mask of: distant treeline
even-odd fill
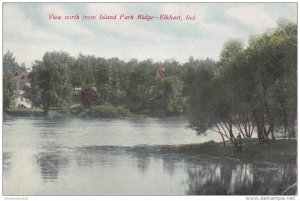
[[[80,94],[82,90],[92,88],[97,92],[96,105],[106,105],[125,108],[135,114],[148,114],[160,116],[171,115],[176,116],[183,115],[188,117],[192,128],[196,129],[199,134],[209,130],[213,130],[221,135],[224,141],[229,140],[237,145],[238,137],[251,138],[254,131],[258,132],[258,137],[261,142],[267,142],[269,138],[275,139],[274,132],[279,131],[286,137],[293,137],[296,133],[295,129],[297,117],[297,25],[287,21],[279,22],[277,28],[261,35],[250,38],[246,47],[237,39],[226,41],[218,62],[208,58],[203,60],[191,58],[187,62],[182,64],[173,59],[162,62],[154,62],[150,59],[143,61],[133,59],[128,62],[115,58],[108,59],[80,54],[76,59],[65,52],[45,52],[42,61],[36,61],[32,67],[31,87],[26,89],[25,95],[30,100],[34,107],[42,108],[46,116],[51,107],[68,108],[80,103]],[[13,105],[14,93],[14,85],[11,74],[16,71],[25,71],[24,67],[17,64],[11,52],[7,52],[3,57],[4,81],[3,99],[4,111]],[[160,67],[165,69],[165,77],[158,79],[154,79]]]

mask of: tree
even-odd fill
[[[97,90],[98,94],[98,103],[103,104],[108,101],[109,93],[109,76],[110,70],[108,64],[106,60],[102,58],[97,58],[96,67],[96,71],[94,74],[96,85]]]
[[[108,72],[108,76],[107,78],[107,73],[105,76],[107,80],[107,85],[103,85],[106,87],[107,91],[107,98],[105,98],[108,102],[114,105],[119,105],[123,103],[126,95],[126,92],[124,91],[125,87],[126,77],[128,77],[129,72],[127,71],[125,62],[117,58],[112,58],[107,60]]]
[[[151,107],[150,108],[155,111],[156,110],[163,113],[164,114],[182,114],[185,108],[185,100],[182,95],[182,83],[177,77],[173,76],[169,77],[167,77],[157,81],[156,82],[154,86],[151,90],[151,94],[150,103]]]
[[[229,88],[230,92],[230,96],[232,108],[231,121],[233,122],[234,126],[238,131],[244,138],[251,138],[254,130],[254,126],[252,116],[253,107],[255,100],[254,98],[255,90],[254,73],[252,68],[248,61],[247,56],[243,50],[230,62],[230,64],[225,67],[222,72],[222,76],[223,84]]]
[[[237,40],[230,40],[224,44],[224,48],[221,53],[220,60],[218,67],[218,75],[221,80],[223,88],[227,87],[227,92],[225,96],[227,96],[231,110],[229,115],[227,121],[232,123],[232,125],[238,133],[232,134],[234,141],[236,141],[234,135],[241,134],[245,138],[251,138],[254,130],[254,125],[252,121],[252,117],[253,103],[256,100],[253,100],[253,95],[255,94],[254,87],[255,89],[254,76],[253,69],[249,62],[241,41]]]
[[[275,140],[274,130],[284,128],[284,137],[288,132],[290,136],[295,135],[295,129],[297,101],[296,93],[297,85],[297,63],[297,33],[296,24],[285,22],[272,31],[250,39],[249,45],[245,50],[239,40],[231,40],[226,43],[220,55],[220,60],[217,66],[214,70],[203,68],[196,74],[189,97],[189,109],[190,113],[189,118],[191,125],[200,133],[204,132],[209,129],[213,130],[221,134],[223,141],[227,138],[236,145],[236,136],[238,132],[246,138],[251,138],[255,127],[256,127],[258,138],[262,143],[266,143],[271,135],[273,140]],[[189,64],[196,62],[192,59]]]
[[[236,88],[236,78],[232,68],[234,63],[241,54],[243,50],[242,44],[237,40],[231,40],[226,42],[220,56],[220,60],[214,69],[208,62],[205,66],[202,64],[198,71],[194,75],[195,80],[192,85],[189,98],[189,117],[192,127],[196,129],[199,134],[205,133],[208,129],[216,132],[220,134],[225,146],[225,140],[229,140],[238,147],[236,137],[237,133],[233,132],[236,127],[246,138],[248,133],[252,133],[253,129],[248,132],[249,120],[245,118],[243,104],[240,104],[238,98],[239,96],[234,89]],[[194,62],[193,60],[188,63]],[[243,122],[245,126],[242,126]]]
[[[72,64],[72,59],[66,52],[46,52],[43,57],[43,61],[38,61],[34,64],[32,74],[31,87],[27,96],[32,101],[33,105],[38,107],[42,106],[44,112],[44,116],[47,116],[50,106],[58,106],[60,107],[65,105],[68,103],[72,89],[69,79],[70,73],[69,68]]]
[[[127,78],[125,87],[126,97],[126,104],[132,111],[139,112],[145,110],[149,108],[149,105],[150,91],[154,81],[154,76],[151,72],[151,69],[144,67],[145,63],[142,63],[135,67],[131,67],[130,71],[126,74]]]
[[[3,59],[3,110],[6,111],[10,108],[16,96],[15,92],[16,88],[13,78],[14,73],[19,72],[26,72],[26,69],[24,64],[23,64],[20,66],[16,61],[14,56],[12,52],[8,51],[4,54]]]
[[[8,51],[4,54],[3,59],[3,73],[6,74],[11,74],[11,75],[16,72],[26,72],[26,69],[24,64],[23,64],[20,66],[16,61],[14,56],[12,52]]]
[[[225,66],[231,64],[236,57],[241,53],[243,49],[243,45],[241,41],[237,39],[229,39],[224,45],[223,49],[220,54],[220,60],[221,66]]]
[[[255,74],[255,87],[256,103],[254,106],[254,117],[257,128],[258,136],[261,141],[267,141],[269,138],[270,133],[275,140],[274,129],[277,128],[284,127],[285,133],[288,131],[294,132],[296,117],[296,90],[296,84],[297,80],[296,76],[297,72],[296,65],[297,67],[297,47],[294,45],[297,44],[297,26],[294,24],[286,21],[285,24],[279,24],[278,28],[271,32],[268,32],[258,37],[251,40],[247,49],[247,53]]]
[[[15,92],[14,94],[15,86],[11,75],[6,73],[6,74],[3,75],[3,109],[6,113],[11,106],[15,98]]]
[[[72,68],[70,80],[72,84],[73,87],[85,89],[85,88],[94,87],[95,83],[95,78],[94,74],[96,71],[97,60],[96,57],[92,56],[85,56],[81,54],[80,54],[76,61],[73,64],[70,68],[71,70]]]
[[[179,75],[177,75],[178,78],[182,80],[183,80],[183,91],[182,91],[184,96],[188,96],[188,95],[193,93],[193,91],[191,91],[192,87],[191,87],[196,78],[196,72],[201,68],[214,68],[216,64],[213,60],[208,58],[204,60],[196,60],[192,57],[190,57],[188,62],[183,65],[180,69],[181,69]]]

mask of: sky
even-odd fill
[[[3,22],[2,26],[3,36],[3,54],[9,50],[13,53],[18,63],[25,63],[26,67],[31,67],[35,60],[41,60],[46,51],[64,51],[75,57],[80,54],[107,58],[116,57],[128,61],[133,58],[140,60],[151,59],[155,62],[174,59],[182,63],[187,62],[190,56],[199,59],[211,58],[217,60],[225,42],[231,39],[240,39],[246,45],[250,36],[257,35],[276,27],[278,19],[284,18],[297,23],[297,3],[291,3],[3,3]],[[181,20],[161,20],[157,18],[149,21],[136,19],[139,14],[158,17],[164,15],[181,16]],[[98,20],[100,14],[113,16],[117,15],[117,20]],[[121,14],[134,16],[134,20],[119,20]],[[48,19],[51,14],[62,16],[61,20]],[[82,20],[82,16],[96,16],[96,20]],[[77,16],[81,19],[65,20],[64,16]],[[195,20],[186,20],[186,15],[195,16]]]

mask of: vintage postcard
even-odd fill
[[[194,3],[81,3],[3,2],[2,7],[3,17],[2,92],[2,194],[5,200],[25,200],[33,196],[70,196],[185,195],[218,196],[214,198],[245,196],[247,200],[265,200],[276,199],[295,200],[298,193],[297,144],[297,90],[298,4],[294,2],[244,3],[234,2]]]

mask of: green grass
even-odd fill
[[[132,115],[128,109],[121,106],[114,106],[109,104],[105,104],[105,105],[94,106],[88,109],[85,109],[79,113],[79,116],[82,117],[92,117],[96,118],[100,117],[109,118],[118,118],[122,117],[131,116]]]
[[[48,116],[51,117],[86,117],[101,118],[99,117],[106,118],[117,118],[131,116],[135,116],[126,108],[122,106],[115,106],[108,104],[101,105],[90,107],[92,108],[85,108],[79,104],[75,104],[75,105],[63,107],[52,107],[50,108]],[[36,109],[16,108],[8,111],[4,113],[4,117],[8,116],[19,117],[43,116],[43,110],[41,109]]]
[[[285,162],[296,162],[297,156],[297,140],[282,140],[270,141],[266,144],[262,144],[256,139],[244,139],[242,151],[235,151],[233,144],[228,144],[224,147],[222,143],[219,143],[212,141],[200,144],[176,145],[165,145],[159,146],[160,152],[165,153],[190,154],[188,155],[206,155],[216,157],[224,158],[228,158],[245,161],[262,161]]]
[[[106,104],[93,106],[89,108],[86,108],[80,104],[75,104],[62,107],[50,107],[48,113],[48,117],[82,117],[105,118],[110,118],[133,117],[150,117],[161,118],[172,117],[176,116],[177,117],[181,115],[169,114],[166,113],[162,110],[147,110],[134,113],[130,111],[130,110],[123,106],[115,106],[110,104]],[[43,116],[43,110],[35,108],[34,109],[18,108],[14,108],[5,113],[5,115],[10,116],[18,117],[39,116]]]
[[[43,110],[41,109],[35,109],[37,108],[31,109],[21,108],[17,108],[15,109],[11,109],[8,111],[2,114],[5,115],[17,117],[35,116],[33,117],[37,116],[43,116]]]

